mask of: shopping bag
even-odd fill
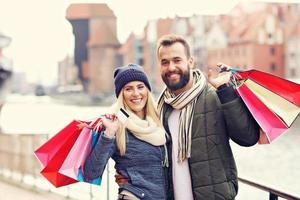
[[[285,99],[273,92],[256,83],[250,79],[247,79],[244,83],[264,104],[277,115],[278,115],[281,120],[289,127],[290,127],[300,112],[300,107],[297,106],[289,101]]]
[[[79,134],[81,130],[78,127],[78,125],[83,122],[81,122],[76,120],[74,120],[71,122],[56,134],[50,139],[37,149],[34,153],[43,166],[46,166],[47,164],[54,156],[64,145],[69,138],[69,137],[73,137]]]
[[[101,179],[100,177],[93,180],[88,180],[84,179],[83,168],[85,161],[90,153],[92,149],[98,140],[100,134],[96,132],[92,129],[88,128],[83,128],[83,129],[80,134],[73,146],[59,170],[59,173],[79,181],[86,182],[98,185],[102,184],[101,183]]]
[[[49,140],[36,150],[35,153],[36,157],[40,160],[44,168],[41,173],[48,181],[56,187],[59,187],[67,185],[78,182],[77,180],[64,175],[59,172],[60,167],[69,153],[72,147],[79,136],[82,130],[83,129],[79,127],[84,123],[91,123],[89,122],[80,121],[74,120],[56,134]]]
[[[44,169],[40,173],[51,183],[56,187],[59,187],[67,185],[78,182],[78,181],[72,178],[66,176],[58,172],[61,166],[72,147],[78,137],[80,133],[81,132],[76,132],[69,136],[63,145],[46,165]]]
[[[300,85],[298,84],[270,74],[256,70],[243,71],[239,69],[225,69],[225,71],[233,71],[231,81],[236,88],[246,105],[260,126],[261,130],[259,143],[266,144],[271,142],[290,128],[300,113]]]
[[[91,129],[98,129],[102,125],[99,121],[102,119],[98,118],[95,121],[89,122],[74,120],[65,127],[51,138],[51,139],[46,142],[34,152],[36,156],[40,161],[45,168],[40,172],[46,179],[56,187],[59,187],[67,185],[78,182],[77,178],[73,178],[65,175],[59,172],[59,170],[64,162],[68,156],[74,145],[81,133],[86,131],[84,127],[88,126]],[[100,182],[95,181],[96,184]]]
[[[234,72],[241,78],[239,79],[247,80],[245,79],[250,79],[267,89],[286,99],[292,103],[300,107],[300,85],[291,81],[278,77],[268,73],[256,70],[252,69],[254,70],[250,70],[244,71],[238,70],[238,72]]]
[[[243,84],[237,88],[237,90],[242,99],[252,115],[259,125],[265,134],[266,135],[263,135],[267,137],[267,141],[264,143],[269,143],[286,131],[288,128],[288,126],[273,112],[250,90],[246,84]]]

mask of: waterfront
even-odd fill
[[[248,148],[238,146],[232,143],[233,150],[235,155],[240,177],[251,179],[286,192],[290,192],[300,197],[300,136],[299,132],[300,124],[298,119],[293,126],[292,130],[283,135],[271,145],[258,145]],[[8,99],[9,101],[3,109],[1,117],[1,123],[3,131],[10,134],[21,134],[25,133],[36,134],[48,134],[53,135],[65,125],[74,119],[90,119],[103,113],[108,107],[86,106],[84,107],[58,104],[49,97],[17,96],[10,96]],[[240,184],[241,186],[237,200],[246,200],[250,199],[261,200],[268,199],[268,193],[258,191]],[[110,166],[110,196],[113,200],[117,191],[113,176],[114,174],[113,163]],[[102,187],[93,187],[92,189],[95,193],[99,193],[99,200],[106,199],[106,178]],[[85,184],[75,184],[72,191],[85,191],[85,193],[89,193],[90,188]],[[56,193],[67,194],[66,188],[57,189],[47,186],[43,189],[50,189]],[[44,186],[45,182],[38,179],[36,185]],[[78,197],[81,195],[73,192],[71,197]]]

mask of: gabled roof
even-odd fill
[[[235,20],[234,25],[233,23],[231,29],[229,32],[229,41],[230,43],[254,41],[256,38],[256,33],[258,29],[262,26],[266,19],[266,17],[268,13],[262,12],[258,12],[256,13],[252,13],[247,15],[241,16]]]

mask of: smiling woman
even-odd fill
[[[97,144],[85,163],[85,177],[90,180],[102,175],[106,164],[111,156],[114,160],[118,176],[122,176],[125,181],[119,184],[119,199],[129,199],[133,200],[142,199],[148,200],[157,199],[166,199],[165,176],[165,169],[168,165],[165,143],[166,143],[165,132],[160,121],[155,102],[151,94],[151,88],[147,77],[142,67],[135,64],[129,64],[125,66],[116,68],[114,75],[115,93],[118,101],[112,106],[113,114],[117,113],[121,109],[125,109],[129,116],[125,121],[108,115],[102,119],[105,130],[99,138]]]

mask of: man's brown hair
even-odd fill
[[[184,46],[187,58],[189,58],[191,56],[190,51],[190,47],[186,40],[181,36],[173,34],[167,34],[169,35],[165,35],[160,38],[157,43],[157,47],[156,52],[157,52],[157,56],[159,56],[159,51],[160,47],[167,47],[172,45],[177,42],[182,44]]]

